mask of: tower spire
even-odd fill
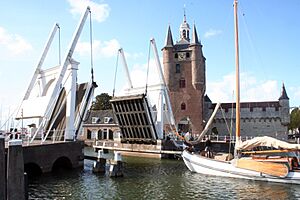
[[[280,100],[286,99],[289,100],[289,98],[286,91],[284,83],[282,85],[282,90],[281,95],[279,99]]]
[[[173,47],[173,42],[171,30],[170,26],[169,24],[167,34],[165,42],[165,47]]]
[[[184,13],[184,15],[183,22],[186,23],[186,7],[184,3],[184,9],[183,7]]]
[[[190,41],[189,34],[190,28],[188,22],[187,24],[186,15],[185,4],[184,6],[184,12],[183,21],[181,25],[180,26],[180,40],[184,40],[184,41],[188,42]]]
[[[193,32],[191,44],[200,44],[199,40],[198,39],[198,33],[197,35],[196,25],[194,24],[193,28]]]

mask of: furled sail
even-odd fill
[[[245,140],[247,141],[237,143],[235,147],[237,151],[238,150],[250,150],[254,148],[255,147],[261,146],[272,147],[277,149],[281,149],[294,150],[300,150],[300,144],[291,144],[287,142],[282,141],[271,137],[265,136],[261,137],[256,137],[250,140]]]

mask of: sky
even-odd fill
[[[203,46],[203,52],[206,59],[206,92],[213,102],[234,102],[234,49],[233,14],[233,0],[147,0],[143,1],[133,0],[56,0],[48,1],[26,0],[1,0],[0,8],[0,119],[12,112],[21,101],[29,84],[53,25],[57,22],[61,28],[61,58],[67,50],[74,31],[87,5],[91,6],[92,18],[93,48],[93,63],[95,79],[99,86],[96,91],[96,95],[105,92],[113,95],[115,70],[117,67],[116,90],[119,94],[126,86],[126,80],[122,63],[117,62],[117,51],[121,46],[124,50],[126,58],[134,86],[146,86],[146,75],[149,56],[149,83],[154,83],[158,80],[154,65],[153,52],[148,53],[150,38],[155,38],[160,58],[162,54],[161,50],[164,46],[167,29],[170,24],[174,42],[179,39],[179,27],[183,20],[183,11],[185,7],[187,20],[191,27],[195,24],[197,28],[198,36]],[[240,61],[241,71],[241,101],[277,101],[280,95],[282,84],[284,82],[290,101],[290,107],[300,107],[300,83],[299,78],[300,60],[300,0],[250,0],[239,0]],[[73,56],[75,60],[79,61],[79,81],[85,82],[89,80],[91,64],[89,18],[86,22]],[[55,38],[45,61],[43,68],[48,68],[59,64],[59,42],[58,33]]]

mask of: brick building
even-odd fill
[[[166,39],[166,43],[162,50],[163,52],[163,56],[164,74],[167,85],[169,89],[169,93],[175,120],[178,124],[178,128],[185,132],[189,130],[196,134],[201,132],[203,128],[203,99],[205,92],[205,57],[203,56],[202,47],[197,35],[196,26],[193,26],[192,35],[192,39],[190,39],[190,27],[186,20],[186,17],[184,13],[184,18],[180,28],[180,40],[173,44],[171,29],[169,25]]]
[[[206,85],[205,58],[202,51],[202,46],[198,37],[195,24],[193,27],[192,34],[192,39],[190,39],[190,27],[186,20],[186,14],[179,28],[180,38],[174,45],[170,26],[168,27],[165,45],[162,50],[163,54],[164,75],[169,91],[170,99],[176,123],[179,129],[185,132],[190,130],[195,135],[201,132],[205,123],[211,115],[216,104],[212,103],[208,96],[204,95],[206,91]],[[241,136],[251,136],[266,135],[276,137],[283,139],[287,139],[287,126],[290,120],[289,109],[289,99],[283,84],[282,93],[278,101],[260,102],[241,102]],[[227,125],[233,121],[233,128],[232,132],[235,133],[235,103],[222,103],[224,114],[219,110],[211,127],[220,135],[229,135]]]

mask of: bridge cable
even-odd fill
[[[118,51],[117,56],[115,70],[114,79],[113,92],[112,97],[114,97],[115,92],[116,80],[118,67],[118,63],[120,51]]]
[[[94,83],[94,77],[93,62],[93,43],[92,30],[93,32],[92,27],[92,21],[91,12],[89,9],[90,17],[90,50],[91,54],[90,58],[91,72],[92,83]]]

